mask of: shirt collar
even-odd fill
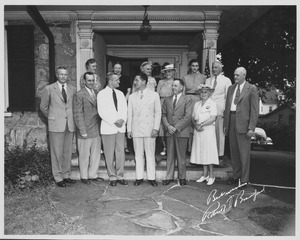
[[[67,83],[61,84],[58,80],[57,82],[58,84],[61,89],[63,84],[65,89],[67,87]]]
[[[147,88],[143,89],[142,91],[140,90],[137,91],[140,93],[142,92],[145,93]]]
[[[179,98],[180,98],[182,94],[182,92],[179,94],[177,94],[177,102]],[[175,95],[173,95],[173,99],[175,99]]]
[[[240,83],[240,88],[241,90],[244,86],[246,82],[245,80],[241,85]],[[238,84],[237,83],[237,85],[238,85]]]
[[[92,90],[85,86],[86,90],[88,91],[90,95],[93,93]]]

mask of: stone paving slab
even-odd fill
[[[85,226],[87,230],[96,235],[162,235],[166,233],[167,232],[159,229],[145,227],[134,223],[129,220],[130,219],[123,218],[119,216],[103,216],[99,216],[94,218],[80,220],[79,223]]]
[[[188,219],[192,219],[192,218],[201,220],[204,211],[201,211],[201,210],[190,205],[173,198],[165,195],[166,196],[161,196],[158,198],[156,198],[156,200],[162,203],[162,208],[166,211],[182,219],[185,219],[185,224],[187,220]]]
[[[132,221],[139,225],[146,227],[154,228],[158,229],[162,229],[166,231],[171,231],[176,229],[178,227],[177,226],[174,221],[176,220],[170,215],[165,212],[157,210],[150,213],[142,215],[132,219]]]
[[[204,231],[200,229],[190,228],[185,228],[187,229],[183,229],[177,232],[175,232],[171,234],[168,235],[173,236],[171,235],[179,236],[218,236],[218,234],[211,233],[207,231]]]
[[[119,184],[115,187],[110,187],[108,181],[94,182],[89,186],[78,182],[65,188],[55,188],[49,196],[50,200],[56,208],[68,216],[76,218],[78,223],[84,226],[87,232],[97,235],[136,235],[209,236],[217,235],[248,236],[269,236],[269,232],[248,218],[250,210],[257,207],[274,206],[291,206],[271,198],[250,187],[243,191],[236,189],[221,182],[216,182],[213,186],[209,186],[191,181],[185,186],[180,186],[175,182],[165,187],[160,182],[158,187],[153,187],[146,181],[139,186],[134,186],[132,180],[127,187]]]
[[[222,235],[245,236],[265,235],[269,235],[268,231],[264,230],[263,230],[258,226],[254,227],[254,224],[250,225],[245,224],[245,222],[241,221],[236,221],[226,220],[221,222],[215,223],[211,223],[200,225],[201,229],[208,231],[217,233]]]

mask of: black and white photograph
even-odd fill
[[[296,120],[299,115],[296,109],[297,46],[297,1],[249,3],[245,2],[155,1],[72,1],[4,1],[1,10],[1,52],[2,92],[1,109],[4,137],[1,141],[1,208],[0,239],[30,239],[39,238],[62,239],[146,239],[154,237],[164,239],[189,239],[219,237],[268,237],[276,239],[283,236],[295,239],[300,235],[295,223],[299,221],[299,193],[296,189],[296,169],[296,145],[297,133]]]

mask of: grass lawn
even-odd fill
[[[54,185],[42,188],[40,186],[38,189],[21,191],[11,190],[5,192],[5,210],[4,214],[5,220],[5,225],[4,234],[7,235],[77,235],[90,234],[84,229],[85,228],[75,223],[77,219],[65,216],[62,212],[58,211],[50,201],[48,197],[49,194],[54,187]]]

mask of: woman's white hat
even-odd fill
[[[207,84],[200,84],[198,87],[199,90],[206,89],[207,90],[214,91],[214,88]]]
[[[162,72],[169,71],[167,70],[172,70],[176,71],[176,70],[173,64],[168,64],[170,65],[166,65],[161,71]]]

